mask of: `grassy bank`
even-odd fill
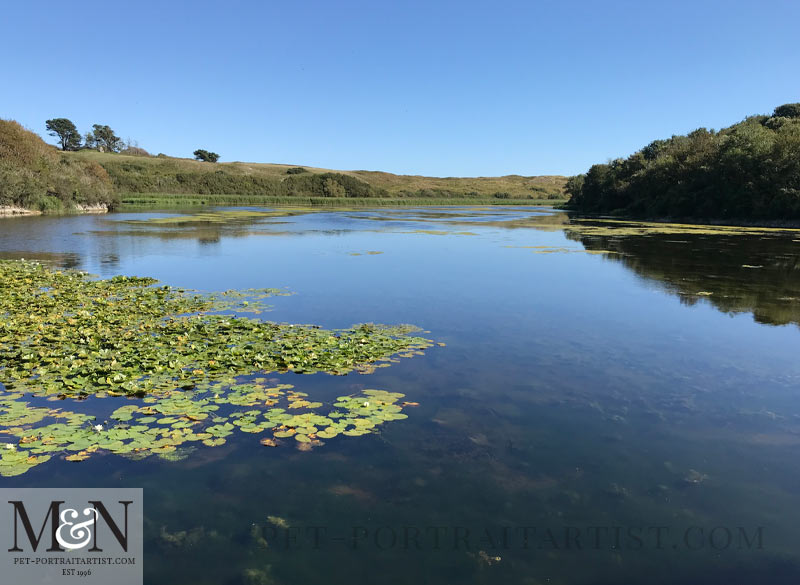
[[[387,206],[521,204],[564,204],[566,178],[561,176],[445,177],[428,177],[371,171],[342,171],[293,165],[237,162],[212,163],[163,155],[152,156],[142,149],[131,149],[125,154],[92,150],[60,151],[14,121],[0,120],[0,212],[13,213],[44,212],[57,213],[115,208],[120,204],[135,208],[219,205]]]
[[[501,199],[490,197],[453,197],[449,198],[389,197],[359,198],[333,197],[305,197],[301,196],[283,197],[272,197],[245,195],[210,195],[188,194],[146,193],[128,193],[120,196],[122,209],[183,207],[212,205],[286,205],[339,207],[370,206],[388,207],[393,206],[465,205],[550,205],[563,204],[567,200],[541,199]]]
[[[60,213],[75,211],[84,208],[113,207],[116,203],[116,192],[108,175],[102,166],[96,162],[88,159],[70,156],[45,143],[39,136],[13,121],[0,119],[0,214],[5,210],[15,211],[26,210],[39,212]]]
[[[129,200],[132,194],[169,194],[207,197],[212,196],[226,196],[225,203],[235,203],[228,197],[239,196],[241,202],[252,204],[291,198],[290,203],[296,203],[295,198],[398,199],[488,199],[497,200],[560,201],[566,198],[564,192],[565,178],[560,176],[526,177],[515,175],[501,177],[445,178],[402,175],[372,171],[343,171],[291,165],[235,162],[227,163],[206,163],[193,160],[162,156],[130,156],[85,150],[66,154],[69,158],[99,164],[109,175],[117,191]]]

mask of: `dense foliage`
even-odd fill
[[[165,200],[189,202],[186,196],[193,196],[196,204],[272,204],[295,203],[328,205],[348,201],[373,201],[377,204],[428,204],[446,200],[448,204],[534,202],[564,199],[564,176],[525,177],[516,175],[500,177],[428,177],[394,174],[375,171],[330,171],[300,167],[235,162],[209,165],[203,163],[218,161],[219,154],[200,149],[194,153],[201,161],[150,154],[135,142],[121,140],[109,126],[97,124],[81,138],[74,124],[65,117],[47,120],[47,129],[59,140],[63,155],[15,122],[3,121],[0,130],[0,205],[52,212],[67,211],[79,205],[105,204],[113,208],[121,197],[127,204],[133,198],[137,204],[163,204]]]
[[[516,176],[469,178],[445,178],[399,175],[370,171],[341,172],[307,168],[233,162],[210,165],[201,162],[165,156],[133,158],[82,151],[74,156],[95,160],[105,168],[120,193],[127,199],[132,194],[156,195],[161,198],[166,195],[195,195],[210,203],[213,196],[226,196],[227,200],[214,199],[221,203],[259,204],[259,196],[274,204],[277,200],[288,203],[298,198],[321,200],[356,199],[418,199],[424,204],[427,199],[469,200],[520,201],[564,200],[564,178],[559,176],[531,177]]]
[[[287,175],[247,174],[204,165],[186,165],[184,160],[168,159],[157,165],[147,161],[137,162],[121,158],[102,161],[119,191],[138,193],[187,193],[207,195],[220,194],[257,195],[272,197],[312,196],[317,197],[376,197],[385,196],[385,191],[374,187],[355,177],[338,173],[306,173]]]
[[[571,196],[569,206],[575,210],[592,213],[611,213],[643,217],[681,217],[756,220],[800,220],[800,104],[787,104],[777,108],[772,116],[752,116],[739,123],[719,131],[700,128],[688,134],[655,141],[625,159],[618,159],[606,164],[593,165],[586,174],[569,178],[566,189]]]
[[[95,148],[109,152],[119,152],[122,148],[123,142],[108,125],[94,124],[92,132],[87,135],[86,146]]]
[[[193,152],[195,159],[200,161],[207,162],[215,163],[220,159],[220,155],[214,152],[208,151],[204,149],[198,149]]]
[[[97,163],[63,155],[32,132],[25,129],[16,122],[0,119],[0,206],[13,206],[44,211],[65,211],[77,205],[89,205],[104,204],[113,206],[117,200],[107,172]]]
[[[81,135],[72,121],[65,118],[54,118],[46,121],[46,128],[51,136],[58,138],[62,150],[77,150],[81,145]]]

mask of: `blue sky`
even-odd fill
[[[4,3],[0,47],[5,56],[0,85],[0,117],[14,119],[45,137],[44,120],[68,116],[84,133],[94,123],[109,124],[121,137],[134,139],[150,152],[189,157],[197,147],[217,151],[224,161],[280,162],[341,169],[364,169],[441,176],[568,174],[583,172],[591,164],[631,153],[651,141],[704,126],[717,129],[755,113],[769,113],[778,104],[800,101],[800,2],[760,0],[637,2],[610,1],[446,2],[428,1],[390,2],[201,2],[47,2],[35,1]]]

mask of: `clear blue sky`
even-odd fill
[[[14,119],[45,136],[44,120],[53,117],[70,117],[83,133],[94,123],[108,124],[123,138],[131,137],[150,152],[189,157],[197,147],[217,151],[224,161],[284,162],[341,169],[364,169],[443,176],[574,174],[609,158],[626,155],[653,140],[702,126],[720,128],[755,113],[768,113],[778,104],[800,101],[800,1],[560,1],[494,2],[380,1],[260,2],[32,1],[4,3],[0,47],[5,58],[0,81],[0,117]]]

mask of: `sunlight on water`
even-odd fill
[[[355,323],[415,323],[445,346],[366,375],[272,374],[273,384],[288,384],[328,402],[373,388],[402,393],[408,418],[383,425],[378,433],[329,440],[324,449],[266,448],[250,436],[231,436],[223,447],[200,448],[185,461],[131,461],[109,454],[80,462],[52,461],[15,478],[0,478],[1,486],[138,487],[145,488],[145,582],[250,585],[302,583],[415,583],[438,582],[546,584],[800,582],[800,469],[796,461],[800,438],[800,264],[796,231],[703,229],[583,220],[544,208],[453,208],[317,210],[214,209],[0,220],[0,259],[27,258],[108,277],[120,274],[154,277],[169,285],[204,290],[286,288],[296,294],[272,299],[268,320],[343,328]]]

